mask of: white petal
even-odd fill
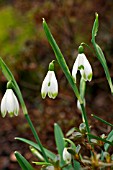
[[[11,117],[13,116],[15,108],[15,101],[12,89],[7,89],[6,92],[6,107],[8,112]]]
[[[51,75],[52,73],[52,75],[50,79],[50,86],[48,88],[48,95],[49,97],[54,99],[57,95],[58,93],[58,84],[54,71],[52,71]]]
[[[19,104],[17,98],[13,92],[14,101],[15,105],[14,103],[14,115],[17,116],[19,111]]]
[[[50,80],[50,75],[49,70],[45,78],[44,77],[44,81],[42,83],[41,92],[42,98],[45,98],[48,92],[48,84]]]
[[[80,53],[82,54],[78,54],[78,67],[83,66],[84,68],[84,58],[86,58],[84,53]]]
[[[6,115],[7,110],[6,105],[6,93],[5,93],[1,101],[1,111],[2,117],[5,117]]]
[[[84,69],[81,69],[80,72],[85,81],[89,80],[90,81],[91,81],[92,75],[92,69],[90,64],[85,55],[86,54],[81,54],[80,58],[81,56],[82,58],[80,61],[81,65],[85,66],[84,67]]]
[[[74,63],[72,70],[72,77],[74,78],[75,84],[76,82],[76,75],[78,70],[79,58],[79,53]]]
[[[71,155],[67,150],[67,148],[64,148],[63,153],[63,160],[67,162],[67,163],[71,162]]]
[[[86,63],[85,61],[84,68],[84,72],[88,81],[91,81],[92,77],[92,69],[90,64],[88,60],[87,61]]]

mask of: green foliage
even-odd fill
[[[34,26],[34,24],[32,20],[31,16],[29,16],[29,13],[23,16],[19,14],[19,11],[10,6],[9,6],[2,8],[0,11],[0,47],[1,55],[3,56],[11,54],[13,56],[18,54],[21,49],[22,49],[24,44],[26,40],[33,38],[36,32],[36,30]]]
[[[22,169],[23,170],[34,170],[34,169],[30,164],[20,153],[16,151],[15,154],[17,160],[19,164]]]
[[[15,139],[19,140],[28,144],[31,146],[32,146],[40,151],[41,151],[39,146],[37,146],[39,145],[29,140],[22,138],[16,137]],[[56,156],[55,154],[48,150],[44,148],[45,152],[50,159],[55,160]]]
[[[63,155],[64,146],[65,148],[65,143],[63,139],[64,137],[63,133],[61,129],[58,124],[55,123],[54,127],[54,131],[56,144],[58,151],[58,152],[60,156],[61,161],[61,165],[59,166],[63,166],[65,163],[62,156],[63,156],[62,153]]]
[[[87,168],[87,166],[94,169],[101,168],[109,166],[112,167],[113,165],[113,156],[107,152],[109,147],[113,146],[113,130],[108,134],[107,139],[105,135],[97,136],[91,134],[91,130],[89,124],[85,108],[83,103],[85,95],[85,91],[86,83],[81,79],[79,86],[80,86],[80,94],[77,87],[77,86],[74,82],[70,72],[67,64],[54,38],[50,31],[50,30],[45,20],[43,20],[43,26],[48,40],[54,52],[58,62],[63,71],[73,90],[80,103],[83,120],[84,122],[80,124],[79,128],[72,128],[68,133],[68,139],[64,138],[62,130],[59,125],[55,123],[54,128],[54,133],[56,145],[58,152],[58,156],[53,153],[44,147],[43,146],[34,127],[30,118],[20,90],[18,85],[10,70],[1,58],[0,61],[0,65],[4,75],[8,81],[11,81],[14,89],[20,101],[21,106],[25,117],[27,121],[36,140],[37,144],[29,140],[22,138],[15,138],[21,141],[28,144],[38,150],[39,153],[43,158],[42,162],[36,161],[32,161],[37,165],[41,165],[45,169],[53,168],[57,169],[68,170],[81,169],[81,166]],[[112,92],[112,83],[107,64],[106,60],[102,51],[100,47],[96,44],[95,39],[98,29],[98,16],[96,13],[96,18],[93,26],[92,33],[92,41],[97,57],[103,66],[109,84]],[[8,7],[8,11],[6,13],[2,10],[2,15],[9,19],[8,20],[9,25],[8,25],[2,21],[3,26],[5,24],[5,28],[7,32],[8,30],[10,25],[12,29],[16,25],[18,28],[18,23],[22,24],[16,21],[14,14],[11,8]],[[29,163],[22,155],[15,151],[15,155],[20,166],[24,170],[33,170],[33,167]],[[23,44],[28,35],[32,36],[32,27],[27,30],[28,25],[24,24],[25,33],[23,30],[22,34],[16,37],[19,41]],[[90,154],[86,155],[82,155],[82,148],[85,148]],[[5,39],[9,41],[9,34],[5,34],[6,32],[3,32]],[[108,125],[110,124],[103,120],[95,116],[99,120]],[[100,149],[101,153],[100,153],[95,149],[96,147]],[[3,52],[7,54],[9,49],[8,48]],[[13,48],[14,55],[18,50],[18,48],[16,52]],[[19,43],[15,44],[20,48]],[[0,40],[4,42],[4,38]],[[104,148],[105,151],[101,150]],[[19,29],[18,32],[19,34]]]

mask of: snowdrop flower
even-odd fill
[[[88,81],[86,80],[91,81],[92,77],[92,70],[91,66],[84,53],[82,52],[83,53],[79,53],[77,57],[73,66],[72,73],[72,77],[74,78],[75,84],[76,82],[76,75],[78,70],[80,70],[81,75],[84,80],[86,81]]]
[[[67,150],[67,148],[64,148],[63,153],[63,160],[67,162],[65,163],[70,163],[71,161],[71,155]]]
[[[43,100],[46,96],[48,92],[48,96],[51,98],[55,99],[58,93],[58,84],[54,71],[48,71],[46,76],[42,84],[41,93]]]
[[[17,116],[19,111],[19,104],[17,99],[12,89],[7,89],[2,99],[1,104],[1,111],[2,117],[5,117],[7,112],[8,112],[10,117],[13,117],[14,115]]]

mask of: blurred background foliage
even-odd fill
[[[0,0],[0,55],[4,60],[14,74],[18,82],[24,96],[27,105],[30,110],[31,115],[37,130],[41,133],[41,137],[47,146],[49,145],[54,150],[52,141],[53,137],[53,123],[57,122],[62,125],[64,133],[72,126],[78,125],[81,121],[81,116],[79,112],[76,108],[76,99],[61,70],[56,62],[55,68],[59,84],[59,94],[56,100],[47,99],[43,101],[41,98],[40,91],[42,81],[48,69],[48,65],[55,57],[53,52],[46,38],[42,25],[42,18],[45,18],[61,50],[65,57],[71,71],[75,59],[77,55],[77,49],[81,42],[85,42],[92,46],[91,43],[91,33],[92,27],[95,17],[95,12],[99,13],[99,29],[97,38],[98,44],[102,47],[107,59],[111,75],[113,78],[113,18],[112,20],[113,12],[113,0],[96,0],[92,1],[88,0],[42,0]],[[113,111],[112,104],[113,100],[110,95],[110,91],[102,67],[99,62],[89,49],[85,48],[85,52],[92,65],[94,74],[92,82],[88,83],[86,99],[87,103],[87,111],[89,115],[94,112],[103,116],[104,117],[109,110]],[[12,130],[13,135],[14,135],[20,132],[20,136],[25,136],[24,132],[28,131],[26,124],[22,125],[23,121],[21,114],[21,121],[18,117],[13,119],[12,124],[10,124],[10,119],[7,118],[8,126],[0,117],[1,126],[4,127],[5,133],[2,132],[1,142],[6,140],[9,129]],[[0,71],[0,90],[2,93],[0,95],[1,99],[5,91],[6,80]],[[13,150],[17,149],[17,145],[13,147],[13,140],[8,147],[12,146]],[[107,120],[111,122],[113,117],[112,115],[107,116]],[[9,135],[8,143],[11,140]],[[92,119],[88,119],[91,123]],[[19,120],[21,124],[17,124]],[[99,131],[102,131],[101,126]],[[11,153],[8,150],[8,155]],[[29,139],[31,137],[29,132]],[[13,167],[8,169],[13,169]]]
[[[54,55],[46,39],[42,26],[42,18],[44,17],[48,23],[55,38],[68,62],[70,69],[77,54],[77,48],[81,42],[85,42],[90,44],[91,36],[91,31],[94,19],[95,12],[99,12],[99,18],[100,24],[98,40],[100,44],[105,51],[107,56],[112,55],[112,48],[113,37],[112,32],[113,28],[112,13],[112,1],[98,0],[93,1],[86,0],[84,3],[83,0],[70,0],[42,1],[38,1],[34,0],[32,1],[26,0],[22,1],[22,0],[17,1],[9,0],[1,0],[0,3],[0,54],[11,69],[19,81],[20,84],[30,90],[37,90],[37,94],[40,88],[40,84],[47,70],[48,63],[53,59],[54,59]],[[85,52],[89,54],[89,58],[94,66],[100,64],[97,62],[95,62],[95,59],[90,51],[86,49]],[[101,72],[94,69],[94,76],[103,76]],[[112,56],[108,57],[109,62],[112,62],[111,57]],[[61,71],[59,77],[62,78],[62,74]]]

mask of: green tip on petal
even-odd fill
[[[45,99],[46,95],[46,93],[41,93],[42,98]]]
[[[88,80],[91,81],[92,79],[92,73],[88,75]]]
[[[57,97],[58,93],[54,93],[53,95],[52,93],[52,98],[55,99]]]
[[[1,113],[2,116],[4,119],[6,115],[6,111],[2,112]]]

